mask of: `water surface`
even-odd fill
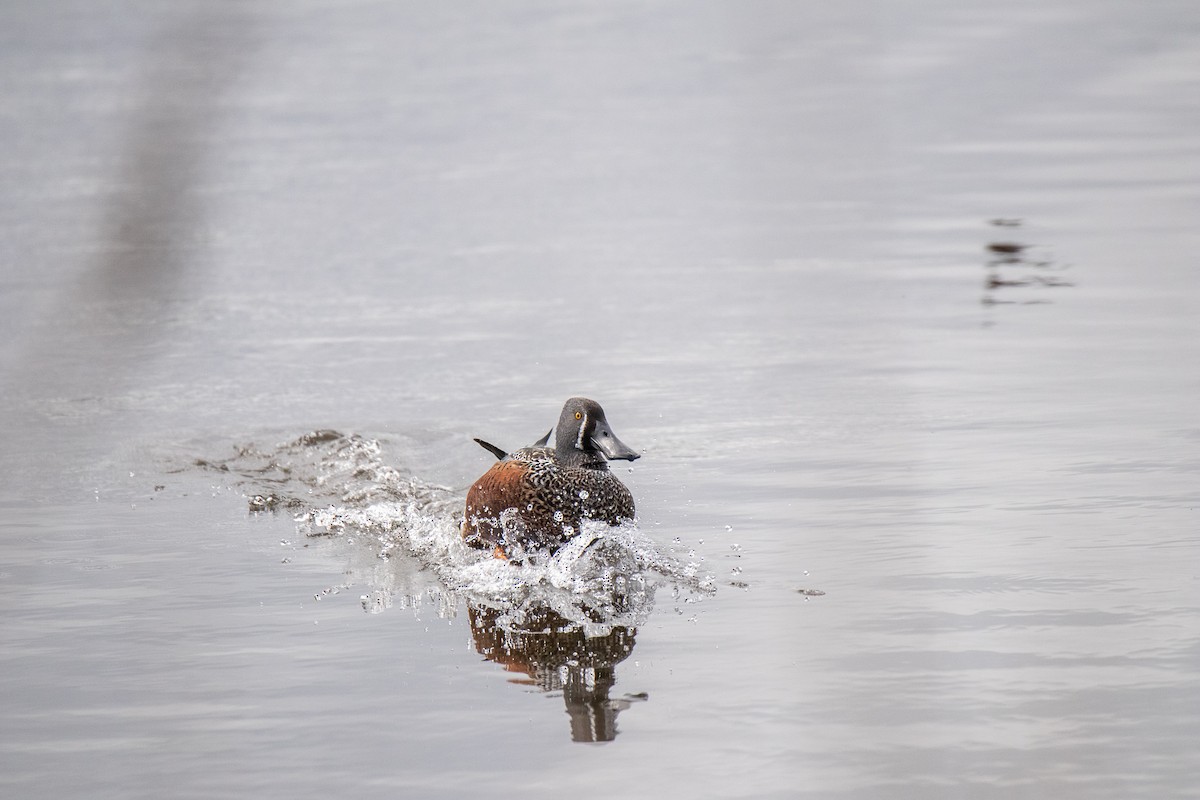
[[[1200,195],[1200,16],[1190,3],[882,4],[526,4],[514,7],[355,3],[123,4],[116,10],[65,1],[0,11],[0,227],[0,419],[3,423],[0,782],[7,797],[459,796],[482,791],[506,797],[673,795],[705,797],[1184,797],[1200,786],[1200,591],[1196,512],[1200,471],[1200,316],[1195,313]],[[619,436],[645,454],[623,477],[638,500],[639,524],[622,543],[682,570],[649,571],[653,591],[598,627],[524,638],[471,590],[501,594],[499,565],[472,566],[447,549],[464,489],[492,460],[471,437],[514,448],[540,437],[576,393],[599,399]],[[570,615],[569,580],[527,573]],[[358,474],[329,448],[357,441],[371,468]],[[517,602],[531,628],[558,624]],[[294,499],[269,511],[255,497]]]

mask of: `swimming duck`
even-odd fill
[[[491,549],[498,558],[507,558],[511,546],[557,549],[579,531],[582,519],[594,519],[614,525],[633,518],[636,511],[631,493],[608,468],[608,460],[636,460],[640,455],[620,441],[612,431],[600,405],[591,399],[576,397],[566,401],[554,431],[555,447],[547,447],[549,433],[535,444],[509,453],[480,439],[475,440],[500,459],[468,490],[462,533],[468,545]]]

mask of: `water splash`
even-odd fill
[[[368,588],[361,597],[364,610],[375,614],[395,607],[434,610],[440,617],[454,617],[463,603],[508,630],[520,630],[550,615],[589,637],[606,636],[619,629],[637,629],[653,611],[655,590],[668,585],[675,600],[697,601],[714,591],[714,580],[691,555],[685,562],[663,551],[633,523],[616,527],[586,520],[577,534],[555,553],[513,551],[508,562],[467,546],[460,533],[464,492],[424,482],[390,464],[380,440],[322,429],[273,447],[240,446],[233,458],[221,462],[201,461],[197,465],[230,473],[246,489],[251,512],[290,510],[303,537],[333,537],[348,546],[348,581]]]

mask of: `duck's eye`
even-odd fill
[[[578,420],[582,419],[582,413],[577,411],[574,415],[575,419]]]

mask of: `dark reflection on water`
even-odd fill
[[[92,393],[121,391],[145,366],[145,360],[160,354],[173,318],[162,309],[177,299],[186,275],[205,259],[208,204],[201,188],[219,143],[232,89],[251,65],[260,43],[255,18],[230,6],[193,2],[173,5],[138,55],[144,62],[140,80],[132,84],[122,103],[128,105],[124,142],[93,239],[87,243],[87,251],[94,254],[78,281],[68,282],[48,316],[59,322],[45,340],[35,340],[24,360],[29,382],[73,404],[97,400]],[[110,357],[115,351],[137,356],[123,360]]]
[[[1023,225],[1023,221],[1015,218],[996,218],[989,221],[991,226],[1008,231],[1003,238],[996,238],[988,242],[984,248],[987,255],[984,297],[982,303],[986,306],[1005,304],[1044,304],[1052,302],[1048,295],[1037,290],[1070,287],[1075,284],[1056,274],[1066,269],[1066,265],[1057,263],[1047,254],[1045,247],[1016,239],[1010,233]],[[1014,293],[1014,290],[1029,290]]]
[[[648,699],[644,694],[612,698],[610,693],[616,682],[616,666],[633,652],[636,630],[617,626],[605,635],[588,637],[581,628],[548,608],[535,609],[521,626],[500,625],[501,612],[493,608],[471,606],[468,610],[472,635],[477,651],[486,658],[501,665],[508,671],[529,676],[512,682],[536,687],[542,691],[561,693],[570,721],[571,739],[577,742],[603,742],[613,740],[617,734],[617,715],[635,702]]]

